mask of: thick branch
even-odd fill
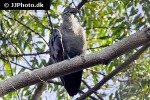
[[[109,46],[105,48],[99,52],[93,53],[94,54],[89,54],[84,56],[80,56],[73,58],[69,60],[62,61],[62,62],[50,65],[44,68],[34,70],[34,71],[29,72],[25,72],[17,75],[13,77],[0,82],[0,96],[2,96],[8,93],[21,88],[35,84],[41,82],[41,80],[46,80],[61,76],[71,73],[87,68],[91,67],[98,64],[107,64],[112,60],[117,57],[130,51],[142,45],[144,45],[149,42],[150,42],[150,28],[146,28],[141,31],[140,31],[135,34],[133,34],[130,36],[121,40],[122,41],[117,42],[111,46]]]

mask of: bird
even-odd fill
[[[63,21],[61,25],[58,29],[53,29],[50,39],[49,43],[50,55],[50,61],[52,64],[55,63],[65,60],[70,59],[77,56],[84,55],[85,55],[87,47],[86,39],[86,35],[83,28],[79,23],[75,21],[75,14],[77,14],[79,12],[77,8],[74,8],[70,6],[69,6],[65,8],[62,15],[62,19]],[[60,78],[65,88],[70,96],[72,96],[76,95],[79,91],[81,83],[82,78],[83,70],[76,72],[62,76]]]

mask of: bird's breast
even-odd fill
[[[83,41],[81,37],[77,35],[73,35],[69,34],[70,35],[66,34],[68,35],[65,34],[66,36],[63,35],[62,41],[64,46],[64,50],[70,57],[71,58],[75,56],[80,55],[83,51]]]

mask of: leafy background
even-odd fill
[[[48,47],[47,43],[48,43],[52,27],[57,28],[61,25],[62,21],[62,11],[69,3],[73,1],[76,6],[82,1],[78,0],[52,0],[50,7],[51,9],[47,11],[39,10],[0,10],[0,80],[4,80],[11,77],[23,72],[32,70],[43,67],[49,61]],[[87,36],[88,46],[87,53],[91,53],[99,51],[105,47],[111,45],[116,42],[132,34],[141,29],[149,26],[150,22],[150,1],[148,0],[89,0],[80,10],[80,14],[76,15],[76,19],[84,28]],[[150,48],[145,53],[141,55],[139,59],[135,61],[125,69],[119,73],[105,84],[104,86],[95,93],[98,95],[92,94],[93,97],[97,98],[100,96],[105,99],[114,100],[112,99],[121,100],[129,100],[137,99],[144,100],[149,100],[150,96]],[[108,74],[115,69],[118,65],[122,63],[136,51],[136,49],[132,51],[118,58],[117,58],[108,65],[98,65],[84,70],[83,81],[80,88],[82,92],[86,92],[88,89],[87,85],[90,87],[92,87],[100,81],[104,76]],[[48,99],[69,100],[71,99],[67,94],[63,86],[53,83],[46,83],[46,84],[42,91],[43,93],[41,98],[44,100]],[[7,100],[9,99],[14,100],[18,99],[25,100],[31,99],[36,89],[37,83],[35,85],[23,88],[8,94],[1,98]],[[59,78],[55,78],[54,81],[60,82]],[[74,99],[83,94],[79,93]]]

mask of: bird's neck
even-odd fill
[[[77,24],[74,19],[75,18],[69,18],[64,20],[63,21],[62,26],[64,27],[62,28],[71,29],[69,28],[73,27]]]
[[[63,19],[63,21],[62,26],[68,28],[66,27],[70,28],[72,26],[77,24],[75,21],[74,15],[69,15],[71,16],[65,16]]]

